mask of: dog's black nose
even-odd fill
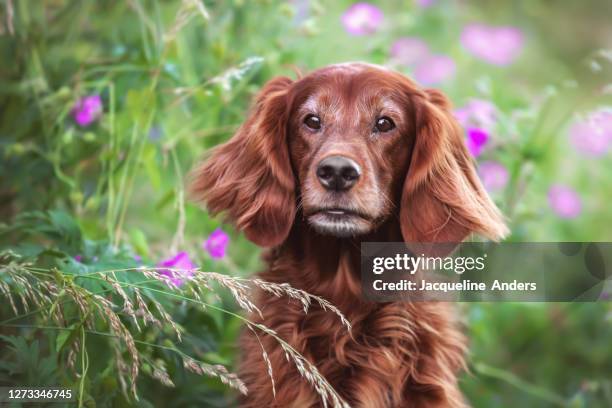
[[[346,157],[340,156],[331,156],[324,159],[318,164],[316,174],[321,184],[328,190],[343,191],[350,189],[358,180],[361,174],[361,170],[358,164]]]

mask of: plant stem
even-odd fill
[[[80,329],[81,333],[81,339],[82,343],[81,346],[82,350],[81,357],[81,376],[79,384],[79,397],[78,404],[79,408],[82,408],[83,404],[85,381],[89,365],[89,361],[88,354],[86,348],[86,341],[85,330],[82,324]]]
[[[501,369],[489,366],[481,362],[474,364],[474,369],[480,374],[503,381],[519,389],[557,406],[566,406],[567,404],[564,398],[548,390],[529,383],[521,379],[512,373]]]

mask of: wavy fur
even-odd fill
[[[483,189],[463,141],[463,133],[451,114],[448,100],[438,91],[421,89],[405,77],[382,68],[363,64],[345,64],[323,69],[294,82],[286,78],[275,78],[262,89],[246,122],[229,142],[217,148],[209,159],[195,171],[194,190],[197,199],[205,202],[212,214],[222,212],[255,243],[270,248],[264,256],[268,267],[259,277],[272,282],[285,282],[331,301],[349,318],[353,327],[351,334],[330,314],[315,307],[304,316],[300,304],[259,292],[257,302],[265,317],[265,323],[258,315],[251,318],[270,327],[313,363],[341,395],[354,407],[368,408],[423,407],[464,407],[465,403],[457,384],[457,373],[464,368],[466,345],[455,310],[449,303],[368,303],[361,296],[359,275],[360,265],[360,243],[367,241],[458,242],[474,231],[496,240],[507,232],[502,217]],[[355,189],[365,207],[373,197],[362,196],[377,190],[386,201],[374,209],[384,215],[367,234],[349,238],[340,238],[318,234],[309,227],[304,210],[298,203],[309,203],[302,194],[314,194],[315,184],[303,188],[312,166],[308,158],[320,151],[292,139],[299,128],[294,117],[304,103],[312,103],[312,95],[321,90],[328,91],[327,98],[337,120],[347,119],[345,129],[360,121],[341,116],[352,109],[368,110],[369,104],[352,103],[368,91],[376,98],[385,89],[401,107],[404,123],[400,127],[404,141],[391,151],[405,149],[406,162],[393,162],[385,152],[372,152],[370,145],[332,142],[342,134],[328,136],[335,152],[345,148],[359,160],[365,156],[380,164],[380,175],[371,178],[374,187]],[[274,340],[244,330],[241,340],[240,374],[250,392],[241,402],[242,407],[322,407],[319,396],[286,359],[283,351]],[[268,369],[261,355],[260,339],[268,353],[276,384],[276,396],[266,375]],[[375,168],[366,164],[362,167],[369,171]]]

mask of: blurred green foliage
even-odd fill
[[[491,194],[509,219],[513,241],[610,240],[612,163],[610,154],[594,159],[583,156],[568,142],[567,127],[576,115],[610,103],[610,95],[600,91],[610,82],[609,61],[599,58],[598,49],[609,45],[610,2],[534,1],[500,2],[440,0],[426,9],[406,1],[386,0],[377,3],[386,15],[383,26],[374,34],[355,38],[343,31],[340,16],[352,4],[347,1],[134,1],[2,0],[0,46],[0,216],[0,245],[38,266],[72,274],[138,265],[135,256],[150,266],[182,249],[190,253],[202,269],[247,277],[260,268],[258,249],[228,226],[222,226],[232,236],[228,254],[222,261],[213,260],[200,248],[205,237],[221,224],[188,200],[185,175],[210,148],[227,139],[242,121],[250,99],[265,81],[276,75],[288,75],[336,62],[359,60],[388,65],[392,42],[403,36],[420,37],[436,52],[451,56],[457,64],[456,76],[440,86],[459,107],[475,97],[493,102],[499,111],[492,145],[479,160],[495,160],[507,168],[511,179],[503,189]],[[472,406],[612,407],[612,308],[606,304],[462,304],[471,340],[471,373],[462,377],[462,386]],[[141,376],[138,383],[139,403],[128,399],[119,389],[109,359],[95,335],[88,337],[94,371],[83,384],[87,405],[193,406],[230,406],[235,395],[218,381],[187,373],[172,352],[140,350],[152,358],[163,358],[176,388],[161,387],[150,376]],[[64,384],[79,387],[79,379],[65,371],[65,351],[55,346],[60,336],[33,314],[18,321],[35,327],[0,326],[0,383],[16,385]],[[167,298],[166,303],[173,317],[188,333],[179,348],[204,362],[233,365],[240,320],[219,310],[198,308]],[[463,26],[472,22],[520,26],[527,40],[518,62],[506,67],[491,66],[468,55],[458,41]],[[572,186],[581,199],[582,211],[575,219],[562,219],[548,206],[547,191],[555,182]],[[81,97],[100,94],[104,114],[90,126],[78,126],[71,111]],[[4,301],[0,306],[0,322],[14,318],[11,308]],[[225,296],[209,300],[229,311],[236,309]],[[146,340],[165,345],[170,336],[152,333]],[[396,67],[410,76],[410,68]],[[594,70],[593,60],[603,67]]]

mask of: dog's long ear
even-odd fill
[[[191,190],[195,199],[205,203],[208,209],[213,215],[225,211],[227,220],[235,224],[238,229],[244,231],[248,239],[261,246],[268,247],[276,246],[286,239],[294,219],[296,209],[294,176],[290,165],[286,137],[288,110],[287,94],[292,82],[288,77],[278,77],[268,82],[259,93],[246,121],[229,141],[214,150],[211,157],[193,172]]]
[[[445,96],[437,90],[427,90],[414,96],[413,104],[415,111],[416,129],[410,166],[404,183],[401,201],[400,217],[403,239],[408,243],[460,243],[471,233],[478,233],[493,240],[501,239],[508,232],[502,216],[484,189],[475,171],[473,161],[464,143],[463,132],[450,110],[450,104]]]

